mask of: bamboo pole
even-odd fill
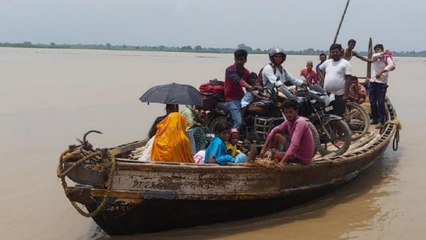
[[[341,18],[341,20],[338,27],[333,43],[336,43],[338,35],[339,35],[340,29],[344,19],[346,12],[350,2],[350,0],[347,0],[347,1],[343,14]]]
[[[372,58],[373,51],[372,46],[372,39],[370,36],[368,46],[368,54],[367,58],[370,59]],[[367,62],[367,79],[371,79],[371,64],[372,66],[371,62]]]

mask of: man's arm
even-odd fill
[[[358,58],[363,61],[368,62],[368,58],[365,57],[357,54],[357,52],[353,51],[352,50],[353,56],[354,56]]]
[[[389,71],[395,67],[394,63],[392,59],[393,58],[388,57],[390,58],[387,58],[387,64],[385,68],[384,69],[384,70]]]
[[[262,148],[260,152],[260,156],[264,156],[266,152],[269,147],[270,144],[276,133],[278,133],[282,131],[285,122],[283,122],[283,123],[273,128],[267,136]]]
[[[236,69],[234,68],[228,67],[226,70],[226,77],[230,79],[234,84],[238,84],[243,87],[244,87],[249,90],[253,87],[247,83],[244,79],[239,76]]]
[[[324,86],[324,81],[326,72],[326,68],[328,63],[328,60],[327,60],[319,66],[319,72],[316,74],[320,75],[318,76],[319,80],[319,84],[322,86]]]
[[[319,83],[318,81],[318,83],[322,86],[324,86],[324,79],[325,77],[324,70],[319,69],[319,70],[317,74]]]
[[[285,81],[289,81],[293,84],[297,86],[300,86],[306,82],[301,79],[296,78],[287,71],[287,69],[283,68],[284,73]]]
[[[376,73],[376,78],[379,79],[383,73],[388,72],[392,69],[394,68],[394,64],[391,58],[388,58],[387,60],[387,64],[384,69]]]
[[[351,82],[352,75],[345,75],[345,89],[344,94],[342,99],[344,103],[346,103],[348,99],[349,90],[350,86],[350,82]]]

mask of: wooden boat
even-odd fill
[[[355,178],[372,165],[377,157],[386,149],[389,143],[398,131],[399,126],[392,103],[387,99],[388,121],[380,132],[372,129],[366,136],[352,143],[350,148],[345,154],[338,156],[316,156],[312,164],[308,165],[290,164],[281,170],[271,161],[260,159],[253,163],[223,166],[208,164],[141,162],[129,159],[133,150],[144,145],[147,141],[139,141],[104,150],[91,150],[84,138],[83,144],[86,150],[74,145],[62,155],[57,174],[62,178],[66,195],[81,214],[92,218],[107,233],[111,235],[159,231],[167,229],[234,220],[270,213],[311,200],[336,188]],[[68,187],[65,176],[77,184]],[[82,203],[90,213],[85,212],[80,208]]]

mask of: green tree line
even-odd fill
[[[14,43],[0,42],[0,47],[30,48],[46,48],[69,49],[90,49],[113,50],[138,51],[155,51],[178,52],[189,52],[212,53],[232,53],[239,48],[247,50],[250,54],[263,54],[267,53],[268,49],[253,48],[243,43],[239,44],[236,48],[222,48],[202,47],[201,45],[191,46],[190,45],[179,47],[173,47],[161,45],[157,46],[143,46],[119,45],[113,45],[109,43],[103,44],[57,44],[53,42],[49,44],[38,43],[36,44],[27,41],[22,43]],[[322,50],[310,48],[302,50],[286,50],[286,53],[290,55],[319,55],[320,53],[324,53],[328,54],[328,50]],[[397,52],[393,51],[393,56],[420,57],[426,57],[426,51],[416,51],[405,51]],[[360,55],[367,55],[367,52],[361,50]]]

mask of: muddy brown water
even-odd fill
[[[59,155],[68,145],[73,144],[88,130],[94,129],[102,131],[103,135],[90,135],[90,141],[97,147],[110,147],[144,138],[154,118],[164,112],[163,105],[142,103],[137,99],[152,85],[173,82],[188,83],[196,86],[212,78],[223,79],[225,68],[233,62],[233,56],[229,54],[177,53],[80,50],[26,49],[0,48],[0,146],[2,158],[0,162],[0,239],[7,239],[321,239],[425,239],[426,193],[424,186],[426,182],[425,140],[426,132],[425,90],[426,80],[424,76],[426,58],[396,58],[397,70],[391,73],[388,95],[392,100],[403,126],[399,148],[396,153],[389,147],[372,168],[353,182],[330,194],[305,204],[270,215],[239,221],[172,230],[159,233],[109,237],[99,229],[92,219],[80,216],[73,208],[64,195],[56,170]],[[318,63],[318,56],[288,56],[286,66],[292,74],[297,75],[308,59]],[[267,55],[249,55],[247,67],[257,72],[267,61]],[[365,76],[365,63],[353,58],[354,74]]]

